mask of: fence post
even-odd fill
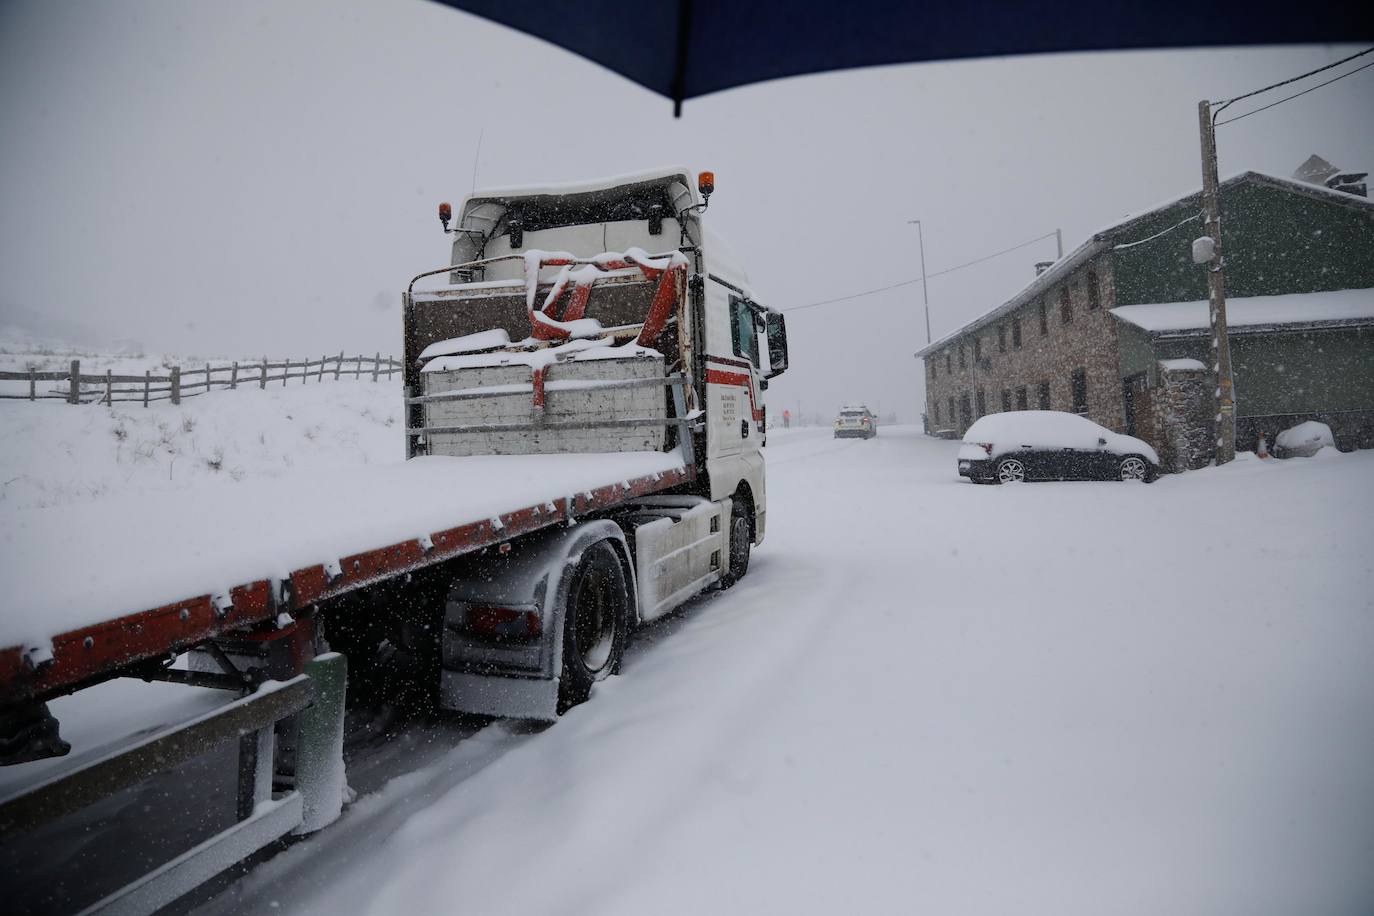
[[[32,401],[36,400],[36,371],[32,368],[29,369],[29,388],[30,400]]]
[[[265,389],[267,381],[268,369],[268,359],[265,355],[262,363],[262,367],[260,379],[260,389]]]
[[[334,380],[339,380],[344,354],[342,350],[337,359],[335,372],[334,375]]]
[[[283,375],[283,387],[287,387],[289,380],[289,373],[291,365],[291,361],[288,357],[284,362]]]
[[[150,395],[150,388],[151,374],[150,370],[145,370],[145,383],[143,397],[143,405],[146,409],[149,405]]]
[[[209,363],[207,363],[205,369],[205,389],[206,393],[209,393],[211,389],[211,368]]]
[[[105,401],[108,406],[113,406],[112,393],[112,374],[111,370],[107,369],[106,378],[106,388]]]
[[[181,370],[179,366],[175,366],[170,369],[170,391],[171,403],[179,406],[181,398]]]
[[[236,390],[237,385],[238,367],[237,360],[232,363],[230,386],[231,390]]]
[[[325,369],[325,365],[327,361],[327,355],[323,355],[321,361],[317,381],[322,383]]]
[[[377,382],[380,365],[380,352],[378,351],[374,357],[374,368],[372,374],[372,382]]]
[[[80,364],[79,360],[72,360],[70,366],[70,374],[69,378],[70,384],[68,400],[70,404],[80,404]]]

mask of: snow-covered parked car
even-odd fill
[[[1318,421],[1305,421],[1279,433],[1274,442],[1274,455],[1280,458],[1303,457],[1311,457],[1324,447],[1336,448],[1335,440],[1329,425]]]
[[[860,405],[842,407],[839,415],[834,422],[834,438],[851,437],[861,437],[865,439],[871,438],[877,435],[877,417],[866,406]]]
[[[1151,446],[1138,438],[1115,433],[1076,414],[1052,411],[1017,411],[983,416],[968,429],[958,454],[958,473],[976,483],[1006,483],[1030,480],[1140,480],[1151,483],[1158,475],[1159,457]]]

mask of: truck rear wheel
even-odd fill
[[[610,541],[602,540],[584,550],[575,571],[564,613],[562,663],[558,708],[560,713],[588,699],[593,683],[604,679],[618,669],[626,641],[629,623],[630,599],[627,578],[619,556]]]

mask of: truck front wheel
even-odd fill
[[[742,511],[733,512],[730,527],[730,535],[728,549],[728,567],[721,583],[723,589],[732,587],[747,573],[750,561],[752,542],[752,525],[747,512],[747,504],[742,502],[735,503]]]
[[[565,611],[558,709],[560,713],[588,699],[593,683],[604,679],[618,669],[626,641],[629,623],[630,599],[627,577],[617,552],[609,541],[602,540],[585,549],[578,563],[569,591]]]

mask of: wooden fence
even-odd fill
[[[189,367],[171,366],[168,375],[154,375],[148,370],[143,376],[116,374],[109,370],[102,374],[81,374],[79,360],[71,360],[70,371],[0,371],[0,381],[28,381],[28,392],[19,394],[0,393],[0,399],[38,400],[43,399],[63,400],[69,404],[131,402],[141,401],[146,408],[152,401],[168,400],[177,405],[184,398],[204,394],[215,388],[228,389],[254,385],[262,389],[279,381],[284,387],[297,378],[304,384],[349,376],[360,379],[369,375],[373,383],[382,378],[391,379],[401,368],[401,363],[389,356],[346,356],[342,353],[313,360],[271,362],[265,357],[261,362]],[[67,383],[60,387],[39,391],[39,382]]]

